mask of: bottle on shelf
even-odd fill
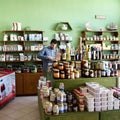
[[[88,47],[88,53],[87,51],[88,55],[89,56],[87,56],[89,61],[90,59],[91,61],[91,49],[89,44]]]

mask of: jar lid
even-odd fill
[[[56,60],[52,61],[55,62],[59,62]]]
[[[59,63],[59,65],[63,65],[63,63]]]
[[[60,72],[63,74],[66,72],[62,71]]]
[[[54,72],[59,72],[59,69],[53,69]]]

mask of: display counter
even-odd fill
[[[118,120],[119,117],[120,119],[120,110],[103,111],[99,112],[87,112],[89,111],[81,112],[69,112],[57,115],[46,115],[44,112],[40,98],[40,92],[38,89],[38,100],[39,108],[40,112],[41,120],[57,120],[55,119],[60,120],[88,120],[88,119],[91,120]],[[93,78],[85,78],[73,79],[75,80],[71,79],[53,79],[52,76],[48,76],[48,79],[51,80],[52,86],[57,88],[59,87],[59,83],[62,82],[63,82],[66,90],[70,90],[70,91],[74,89],[74,88],[78,88],[80,86],[84,85],[86,81],[87,82],[97,82],[106,87],[115,87],[117,84],[117,79],[119,78],[115,77],[109,77]]]
[[[3,106],[12,99],[16,96],[16,92],[15,77],[15,72],[13,71],[0,71],[0,108]]]

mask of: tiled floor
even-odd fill
[[[40,120],[40,118],[38,106],[38,101],[37,96],[31,96],[27,97],[16,97],[1,109],[0,110],[0,120]]]

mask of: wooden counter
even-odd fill
[[[41,73],[16,73],[16,94],[17,96],[32,95],[37,95],[37,91],[38,81],[41,75],[44,75]]]

